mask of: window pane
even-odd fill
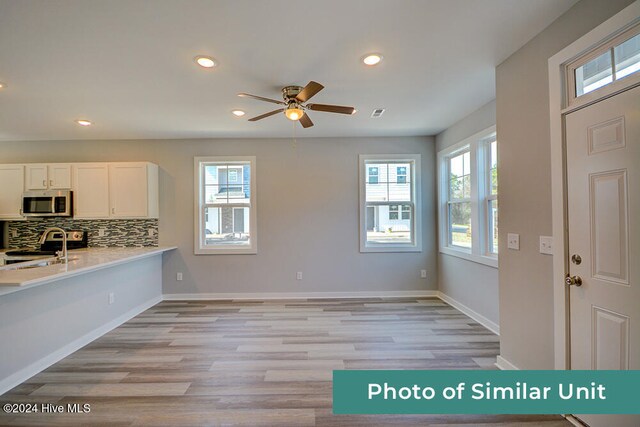
[[[498,200],[488,200],[488,210],[489,220],[488,224],[489,242],[489,252],[497,254],[498,252]]]
[[[472,239],[471,238],[471,203],[467,202],[461,202],[457,203],[449,203],[449,227],[450,241],[451,245],[467,248],[471,248]]]
[[[619,45],[614,48],[614,55],[616,67],[616,79],[620,79],[640,70],[640,34],[639,34]]]
[[[411,188],[409,183],[402,184],[392,183],[388,183],[389,195],[389,201],[411,201]]]
[[[470,198],[471,194],[470,171],[470,152],[466,152],[453,157],[449,161],[450,182],[449,193],[450,199],[459,199]]]
[[[612,75],[611,52],[608,51],[583,65],[575,70],[576,96],[577,97],[590,92],[612,82]]]
[[[395,244],[399,243],[403,244],[412,243],[411,237],[412,231],[412,221],[400,217],[401,211],[403,216],[406,209],[411,210],[411,205],[379,205],[375,206],[366,206],[366,219],[367,243],[382,244]]]
[[[366,202],[379,201],[388,201],[387,184],[385,183],[383,184],[366,184],[365,188],[366,196]]]
[[[227,199],[226,186],[212,185],[205,185],[205,197],[204,199],[205,203],[227,203]]]
[[[208,165],[204,167],[205,179],[205,184],[210,185],[217,185],[219,182],[219,166],[213,165]],[[225,169],[222,169],[223,173],[227,173]]]
[[[207,207],[205,210],[205,245],[250,245],[249,220],[249,215],[250,209],[247,207],[238,208],[226,207]]]
[[[490,194],[494,195],[498,193],[498,180],[497,157],[497,142],[493,141],[490,145],[490,169],[489,173],[490,173],[489,179],[490,183]]]

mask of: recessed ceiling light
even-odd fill
[[[4,83],[0,82],[0,89],[3,89],[7,87],[8,86]]]
[[[245,111],[241,110],[233,110],[232,113],[233,114],[238,117],[241,117],[245,115],[246,114]]]
[[[197,64],[204,68],[212,68],[216,66],[217,64],[216,60],[214,58],[206,56],[198,56],[194,58]]]
[[[364,56],[362,60],[365,65],[372,66],[379,64],[383,58],[383,56],[379,54],[375,53],[371,53]]]
[[[91,121],[83,119],[79,119],[75,121],[78,125],[83,126],[89,126],[93,124]]]

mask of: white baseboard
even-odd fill
[[[18,371],[6,378],[0,380],[0,395],[1,395],[64,358],[88,344],[103,335],[119,326],[139,314],[160,302],[163,299],[159,296],[137,306],[118,317],[71,342],[65,345],[61,348]]]
[[[385,291],[363,292],[303,292],[281,293],[277,292],[259,293],[194,293],[164,294],[162,299],[167,301],[186,300],[248,300],[301,299],[349,298],[382,298],[405,297],[438,297],[438,291],[432,290],[417,290],[413,291]]]
[[[495,365],[501,370],[520,370],[520,368],[519,368],[510,362],[508,361],[500,355],[498,355],[497,358],[496,363]]]
[[[438,292],[438,297],[450,305],[457,309],[482,325],[497,335],[500,335],[500,329],[499,325],[473,310],[465,305],[445,294],[439,291]]]

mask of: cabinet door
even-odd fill
[[[71,164],[52,164],[48,166],[48,189],[71,189]]]
[[[109,188],[111,211],[111,217],[117,218],[128,217],[126,218],[145,217],[148,215],[147,209],[148,205],[148,190],[147,167],[147,163],[114,163],[109,165]]]
[[[74,218],[105,218],[109,217],[109,190],[108,165],[104,163],[77,164],[73,165],[73,176]]]
[[[48,188],[48,169],[46,164],[29,164],[25,167],[26,172],[25,175],[26,179],[25,188],[27,190],[40,190]]]
[[[15,219],[21,217],[21,212],[22,194],[24,190],[24,165],[0,165],[0,218],[7,219]]]

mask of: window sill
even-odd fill
[[[257,254],[257,248],[222,248],[218,249],[208,248],[196,248],[194,251],[194,255],[241,255],[245,254],[249,255],[253,254]]]
[[[417,253],[422,252],[422,248],[417,246],[366,246],[362,247],[361,245],[360,252],[363,253],[401,253],[410,252]]]
[[[443,254],[465,259],[465,260],[481,264],[494,268],[498,269],[498,257],[493,257],[488,256],[473,254],[473,253],[461,250],[453,249],[449,247],[440,247],[439,252]]]

